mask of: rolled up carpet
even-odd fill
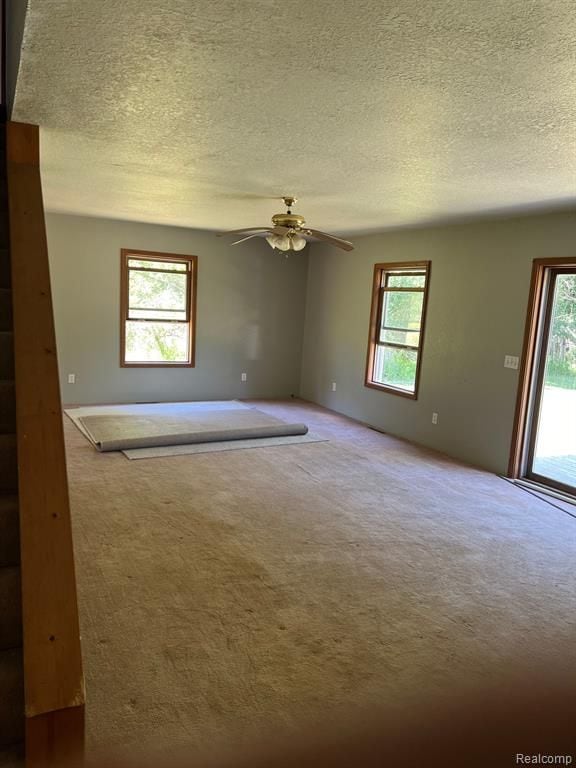
[[[95,440],[94,444],[99,451],[104,452],[173,445],[179,445],[234,440],[251,439],[295,435],[305,435],[308,431],[308,426],[302,423],[280,423],[275,424],[251,427],[243,427],[228,429],[220,429],[185,432],[181,432],[133,437],[127,437],[105,440]]]

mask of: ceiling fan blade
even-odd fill
[[[257,231],[256,233],[249,235],[234,242],[230,244],[232,245],[236,245],[252,238],[257,237],[261,234]]]
[[[221,236],[233,234],[238,234],[246,232],[254,232],[267,231],[271,231],[270,227],[252,227],[250,228],[246,228],[216,233],[216,236]]]
[[[318,239],[323,240],[330,243],[335,246],[347,251],[354,250],[354,245],[350,242],[342,239],[317,230],[306,228],[309,233],[314,237]]]

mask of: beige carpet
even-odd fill
[[[287,446],[281,450],[239,451],[157,459],[153,462],[126,462],[120,454],[98,454],[69,421],[65,419],[87,690],[87,731],[91,752],[119,744],[129,749],[189,743],[199,748],[245,743],[261,734],[298,725],[346,709],[351,716],[368,702],[411,702],[427,692],[443,694],[455,683],[494,679],[513,664],[533,665],[541,658],[557,660],[569,676],[575,674],[576,519],[494,476],[376,432],[317,407],[297,402],[256,404],[261,410],[289,421],[303,421],[330,442]]]

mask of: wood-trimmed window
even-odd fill
[[[120,363],[122,367],[193,367],[195,363],[195,334],[197,257],[128,249],[121,249],[121,316]]]
[[[365,385],[371,387],[414,399],[417,398],[424,330],[430,267],[430,261],[419,262],[375,264],[374,273]]]

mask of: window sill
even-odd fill
[[[120,362],[120,368],[195,368],[195,362],[182,363],[178,362],[173,363],[163,362],[156,363],[152,362],[135,363],[129,362]]]
[[[397,388],[387,385],[377,383],[370,381],[365,381],[365,385],[366,387],[401,396],[413,400],[417,400],[417,392],[410,392]]]

